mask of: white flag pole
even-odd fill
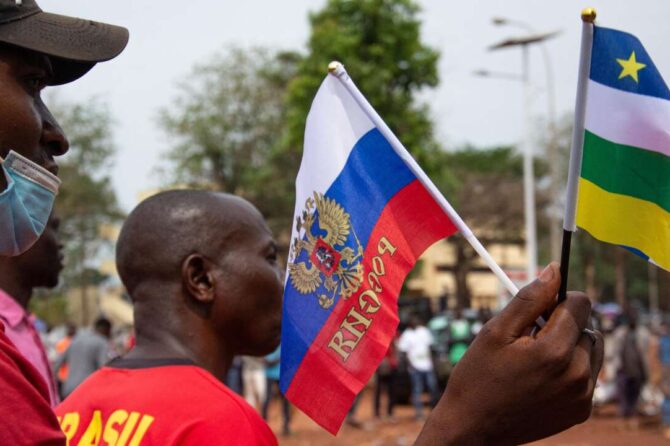
[[[582,32],[577,89],[575,104],[575,112],[566,193],[566,204],[564,216],[560,271],[561,271],[561,283],[558,296],[559,302],[566,298],[569,261],[572,234],[576,231],[576,211],[578,188],[578,183],[581,171],[585,126],[585,114],[588,80],[591,67],[591,59],[593,39],[593,23],[596,17],[596,11],[592,8],[586,8],[581,13],[582,23]]]
[[[352,81],[342,64],[338,62],[331,62],[328,68],[330,74],[335,76],[344,86],[387,140],[395,151],[424,186],[455,225],[464,237],[471,245],[512,296],[518,294],[518,288],[504,272],[474,235],[470,229],[412,157],[407,150],[374,109]]]

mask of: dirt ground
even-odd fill
[[[282,436],[279,406],[274,402],[270,409],[270,424],[277,436],[281,446],[350,446],[354,445],[367,446],[399,446],[412,445],[423,425],[413,419],[414,412],[411,406],[398,406],[395,411],[395,422],[373,419],[371,391],[367,390],[364,394],[358,408],[357,417],[364,423],[360,429],[345,424],[336,437],[323,430],[298,410],[293,407],[291,428],[293,433],[289,436]],[[532,444],[536,446],[643,446],[670,445],[670,440],[665,440],[661,433],[658,421],[651,419],[642,420],[638,429],[625,428],[624,424],[616,415],[616,407],[610,406],[598,411],[585,423],[553,437]]]

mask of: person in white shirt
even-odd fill
[[[424,383],[426,384],[431,398],[431,404],[434,405],[438,394],[437,382],[433,369],[433,365],[431,353],[431,346],[433,343],[433,337],[429,330],[424,326],[418,315],[412,315],[407,328],[400,337],[398,344],[398,348],[405,356],[408,363],[412,389],[412,402],[415,408],[417,421],[423,419],[423,404],[421,399],[424,389]]]
[[[260,413],[262,413],[262,408],[266,398],[267,386],[265,371],[265,364],[262,357],[242,356],[242,369],[243,391],[245,400]]]

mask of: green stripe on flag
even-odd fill
[[[670,157],[655,152],[611,142],[586,130],[585,137],[581,176],[609,192],[633,197],[654,203],[670,213]]]

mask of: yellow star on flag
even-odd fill
[[[627,60],[623,59],[616,59],[618,63],[622,66],[622,70],[618,78],[619,80],[627,76],[632,77],[636,83],[639,83],[638,76],[638,71],[646,67],[646,64],[644,64],[637,62],[635,53],[633,50],[631,54]]]

